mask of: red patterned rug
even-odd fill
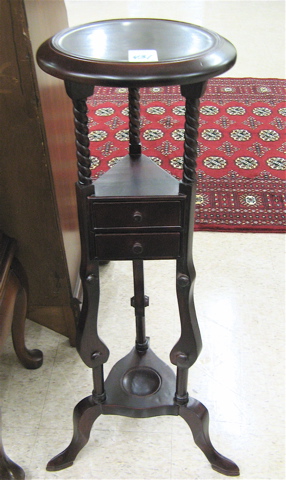
[[[286,157],[285,121],[286,111],[285,99],[286,81],[277,79],[229,78],[216,78],[209,81],[207,90],[201,101],[197,167],[198,180],[195,230],[257,232],[285,232],[285,185]],[[181,178],[184,130],[184,101],[177,86],[141,89],[141,140],[144,154],[177,178]],[[127,89],[122,88],[96,87],[93,96],[88,99],[90,140],[90,148],[94,178],[98,177],[128,153],[128,122]]]

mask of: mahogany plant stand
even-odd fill
[[[240,474],[237,465],[217,452],[210,441],[208,427],[209,418],[207,409],[197,400],[189,397],[187,388],[188,370],[196,361],[202,346],[193,297],[195,274],[192,256],[192,245],[196,184],[196,167],[199,101],[205,90],[207,79],[225,71],[233,65],[236,56],[234,47],[227,41],[213,32],[191,25],[178,22],[144,19],[129,19],[98,22],[61,32],[45,42],[38,51],[38,63],[44,71],[65,80],[66,92],[73,101],[78,165],[78,181],[76,185],[82,252],[80,273],[83,287],[83,303],[77,330],[77,349],[84,363],[92,369],[94,385],[92,395],[79,402],[74,411],[74,435],[69,447],[48,463],[47,470],[54,471],[69,467],[88,440],[93,423],[101,415],[120,415],[139,418],[163,415],[179,415],[187,422],[193,434],[195,442],[206,456],[214,470],[227,475],[235,476]],[[140,87],[181,84],[181,93],[186,100],[183,175],[180,182],[164,171],[141,152],[140,133]],[[108,348],[97,335],[97,320],[99,301],[99,262],[112,260],[129,260],[133,262],[134,294],[130,304],[135,308],[136,342],[131,352],[115,364],[105,381],[103,367],[109,356]],[[91,178],[86,98],[93,93],[94,85],[127,87],[129,103],[129,153],[111,169],[94,182]],[[149,303],[144,291],[143,260],[176,259],[176,284],[182,334],[171,352],[170,360],[177,368],[176,374],[152,352],[145,331],[145,308]],[[139,51],[140,61],[133,61],[127,58],[127,51]],[[175,34],[177,47],[171,46],[169,41]],[[150,53],[152,60],[146,59],[146,51]],[[153,58],[154,50],[158,55],[158,61]],[[146,31],[154,33],[146,38]],[[96,44],[101,39],[100,48]]]

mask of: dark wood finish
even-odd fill
[[[16,242],[1,232],[0,233],[0,355],[7,337],[12,327],[12,334],[15,351],[20,361],[24,367],[31,369],[37,369],[42,365],[43,359],[43,354],[39,349],[28,350],[25,345],[25,323],[27,311],[28,288],[27,279],[23,268],[19,261],[15,258]],[[0,476],[1,480],[10,480],[14,479],[19,480],[25,477],[24,471],[6,455],[2,441],[1,432],[1,410],[0,412]]]
[[[186,85],[198,83],[225,72],[236,62],[236,51],[231,43],[216,33],[190,24],[168,20],[148,19],[132,19],[132,21],[124,20],[109,20],[69,29],[65,33],[61,32],[43,43],[38,52],[38,62],[42,69],[52,75],[62,79],[74,82],[95,85],[134,87],[181,84]],[[128,62],[128,50],[156,49],[159,62]],[[102,39],[102,32],[104,32],[104,43]]]
[[[21,264],[15,256],[16,246],[16,242],[1,232],[0,233],[0,319],[1,323],[0,336],[0,346],[3,346],[10,330],[12,326],[12,334],[15,351],[20,361],[24,367],[31,369],[37,369],[42,365],[43,359],[42,351],[36,350],[29,350],[25,347],[24,336],[28,299],[28,284],[25,272]]]
[[[132,157],[132,155],[140,155],[142,152],[140,140],[140,93],[138,88],[129,88],[128,93],[129,107],[130,105],[129,112],[129,153]]]
[[[178,258],[180,251],[180,233],[171,233],[137,233],[115,234],[103,234],[95,235],[95,255],[102,260],[131,260],[139,258],[144,259],[165,259]]]
[[[189,425],[193,435],[195,443],[203,452],[209,461],[213,469],[222,474],[229,476],[239,476],[239,470],[236,464],[216,451],[211,442],[209,436],[209,416],[208,411],[204,405],[192,398],[189,399],[188,404],[181,406],[175,405],[171,398],[169,398],[170,403],[163,406],[160,397],[161,407],[155,405],[149,409],[145,404],[142,409],[138,409],[138,405],[135,407],[123,406],[121,397],[121,404],[109,404],[109,400],[102,403],[95,403],[93,397],[89,396],[84,399],[75,407],[74,414],[74,435],[69,447],[51,460],[47,466],[47,471],[57,471],[72,465],[78,453],[88,441],[90,436],[90,432],[94,422],[101,414],[106,415],[118,415],[141,418],[163,415],[170,415],[181,416]],[[163,371],[164,375],[164,389],[165,397],[167,397],[167,393],[166,385],[169,386],[165,371]],[[133,366],[141,373],[143,378],[144,369],[137,364]],[[151,397],[153,400],[157,400],[156,391]],[[158,365],[154,364],[155,368],[154,372],[158,372]],[[125,395],[130,399],[131,395]]]
[[[209,438],[207,409],[198,401],[189,397],[187,388],[188,370],[196,361],[202,346],[193,297],[195,274],[192,256],[192,246],[196,185],[196,167],[199,101],[204,92],[207,79],[228,69],[235,62],[235,49],[231,44],[214,33],[178,22],[137,19],[103,22],[66,31],[45,42],[38,51],[38,62],[46,72],[65,80],[67,92],[74,104],[78,167],[77,199],[82,251],[81,271],[84,299],[77,331],[77,349],[84,363],[93,369],[94,388],[92,395],[82,400],[74,409],[74,436],[67,449],[52,459],[47,466],[47,470],[54,471],[70,466],[88,440],[93,423],[99,415],[121,415],[140,418],[161,415],[180,415],[188,423],[196,442],[215,470],[233,476],[240,474],[238,467],[215,450]],[[186,98],[186,111],[183,176],[180,182],[166,173],[141,153],[140,132],[140,97],[138,88],[142,86],[181,84],[181,94]],[[136,332],[135,346],[129,354],[115,364],[105,381],[103,367],[109,356],[109,351],[97,334],[97,320],[99,301],[99,262],[114,259],[133,261],[134,296],[130,301],[135,310]],[[86,101],[93,84],[129,86],[129,154],[93,183],[91,178]],[[145,332],[145,310],[150,300],[144,293],[143,260],[174,258],[177,264],[177,295],[181,325],[181,336],[170,354],[170,360],[177,368],[176,374],[151,351]],[[124,56],[127,49],[140,48],[157,49],[159,62],[133,64],[127,62]],[[102,44],[100,58],[96,47],[97,26],[106,34],[106,49]],[[196,40],[201,49],[191,53],[193,46],[190,37]]]
[[[96,198],[105,197],[115,198],[118,197],[139,197],[144,197],[165,196],[169,198],[172,194],[177,197],[172,200],[178,201],[178,181],[164,170],[157,165],[149,158],[142,154],[134,157],[128,155],[114,167],[110,169],[103,175],[98,178],[93,184],[93,190]]]
[[[74,184],[77,176],[76,165],[65,160],[73,157],[75,152],[72,122],[72,110],[69,100],[66,96],[62,82],[46,75],[39,69],[34,60],[35,50],[42,41],[60,29],[67,27],[67,16],[63,0],[52,2],[36,2],[32,0],[1,0],[0,5],[1,48],[0,53],[1,74],[0,83],[0,120],[3,127],[1,135],[0,218],[0,228],[17,241],[18,248],[17,255],[28,276],[30,291],[28,314],[29,318],[68,337],[74,344],[75,332],[75,320],[79,310],[73,297],[78,280],[78,271],[80,260],[80,245]]]
[[[0,476],[1,480],[23,480],[25,477],[25,473],[23,469],[9,458],[5,452],[2,440],[1,429],[1,410],[0,412]]]
[[[131,306],[133,306],[135,310],[136,332],[136,341],[135,343],[137,351],[144,352],[148,350],[149,344],[148,340],[146,336],[145,325],[145,309],[149,304],[149,297],[144,294],[144,273],[143,260],[133,260],[133,269],[134,291],[134,295],[131,299]]]
[[[181,224],[181,202],[176,199],[169,201],[165,201],[160,197],[154,198],[147,201],[136,197],[125,197],[125,199],[118,199],[117,203],[111,196],[108,202],[104,196],[101,200],[97,197],[95,201],[92,201],[92,208],[93,228],[97,230],[111,228],[116,229],[129,228],[160,227],[171,227],[178,228]]]

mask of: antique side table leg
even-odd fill
[[[43,364],[43,353],[37,349],[30,350],[26,348],[24,334],[28,300],[28,283],[26,274],[20,262],[15,257],[11,266],[11,273],[13,276],[15,281],[18,285],[18,292],[15,301],[12,326],[12,338],[15,351],[20,361],[25,368],[30,369],[37,369]]]
[[[0,479],[3,480],[22,480],[25,478],[25,474],[23,469],[18,465],[11,460],[6,454],[3,446],[2,439],[2,434],[1,429],[2,431],[1,408],[0,410]]]
[[[1,287],[0,298],[0,353],[11,327],[14,346],[17,355],[21,363],[27,368],[38,368],[42,365],[43,357],[41,350],[35,350],[29,351],[25,346],[25,341],[24,334],[27,309],[27,293],[28,289],[26,275],[20,263],[14,256],[16,245],[15,241],[6,236],[0,231],[0,255],[1,259],[0,272]],[[3,446],[1,433],[2,427],[1,408],[0,410],[0,476],[1,480],[21,480],[25,478],[24,470],[10,459],[6,454]]]

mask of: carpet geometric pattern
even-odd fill
[[[285,155],[286,145],[285,130],[286,108],[285,100],[286,82],[278,79],[228,78],[214,78],[209,81],[206,93],[201,100],[198,143],[197,174],[198,182],[195,221],[195,230],[259,232],[285,232],[285,183],[286,161]],[[177,86],[140,89],[141,138],[143,153],[172,175],[180,179],[182,174],[182,169],[185,113],[184,100]],[[88,100],[89,134],[92,169],[92,177],[96,179],[128,153],[128,94],[126,88],[96,87],[93,95]]]

